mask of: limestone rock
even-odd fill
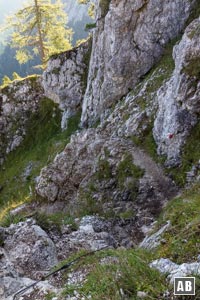
[[[67,127],[67,119],[71,116],[75,114],[80,108],[82,101],[84,93],[85,86],[87,81],[87,72],[91,48],[91,40],[89,39],[88,41],[82,44],[78,47],[73,49],[51,57],[48,63],[47,67],[42,76],[42,82],[45,92],[46,96],[53,100],[54,102],[59,103],[59,107],[63,112],[62,125],[61,123],[63,129]]]
[[[184,263],[180,265],[177,264],[168,259],[161,258],[152,262],[150,265],[151,267],[155,268],[162,273],[167,274],[168,274],[167,278],[169,279],[171,284],[173,284],[174,280],[174,277],[186,277],[191,275],[196,276],[194,275],[199,276],[200,274],[200,263],[198,262],[188,263]]]
[[[15,225],[11,225],[7,230],[7,234],[3,244],[4,254],[1,258],[1,263],[7,261],[6,264],[8,266],[14,266],[14,270],[16,270],[12,272],[17,272],[22,275],[35,276],[37,279],[36,271],[41,273],[41,274],[57,264],[57,257],[55,245],[45,232],[41,228],[35,224],[33,220],[30,219],[25,222],[21,222]],[[11,272],[9,271],[5,269],[6,274]]]
[[[96,17],[96,29],[94,30],[92,51],[90,65],[87,89],[84,97],[82,119],[82,125],[90,124],[99,119],[107,116],[112,105],[124,95],[128,93],[128,89],[133,88],[140,77],[146,74],[161,55],[163,51],[163,47],[182,30],[186,20],[190,14],[190,10],[197,1],[190,1],[170,0],[166,1],[154,0],[142,0],[136,1],[126,0],[98,1],[99,6]]]
[[[188,26],[179,44],[177,44],[174,48],[173,56],[175,61],[175,69],[172,78],[158,91],[158,101],[159,107],[154,124],[154,137],[158,147],[158,154],[165,154],[167,157],[167,165],[177,165],[180,161],[180,157],[181,149],[191,129],[197,122],[200,109],[200,92],[199,69],[198,62],[200,58],[200,38],[197,32],[200,25],[200,19],[196,19]]]
[[[131,248],[134,242],[130,240],[128,232],[134,231],[139,240],[144,237],[139,232],[144,223],[147,225],[153,221],[153,217],[158,214],[163,205],[176,191],[172,181],[163,174],[162,168],[157,165],[148,155],[133,145],[131,141],[124,138],[106,136],[102,131],[94,129],[87,129],[73,136],[70,143],[66,147],[63,152],[56,156],[53,162],[42,170],[37,183],[36,190],[39,195],[50,202],[59,201],[66,203],[68,212],[73,215],[85,210],[102,215],[110,213],[113,218],[128,214],[129,216],[123,225],[122,222],[116,223],[112,231],[113,235],[119,243]],[[141,178],[134,179],[134,174],[123,179],[123,186],[120,187],[117,175],[119,171],[118,168],[121,162],[127,157],[127,153],[134,164],[144,170],[141,174]],[[91,225],[86,227],[82,226],[84,230],[93,231]],[[126,230],[120,230],[120,228],[126,228]],[[128,165],[131,167],[131,160]]]
[[[30,114],[35,112],[38,108],[39,100],[44,96],[42,87],[41,86],[39,78],[32,77],[19,81],[15,81],[2,89],[0,92],[0,165],[4,161],[5,155],[9,153],[18,147],[23,140],[26,133],[26,125],[29,118]]]
[[[150,250],[155,248],[159,245],[160,245],[162,237],[162,235],[170,226],[170,221],[167,221],[167,224],[166,224],[162,227],[155,233],[149,236],[146,236],[144,240],[140,243],[140,247],[148,249],[150,249]]]

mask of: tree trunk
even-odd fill
[[[34,0],[36,12],[36,21],[37,27],[39,38],[39,51],[42,63],[43,65],[45,61],[45,54],[43,41],[42,34],[41,22],[41,18],[38,2],[38,0]]]

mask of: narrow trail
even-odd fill
[[[145,170],[145,175],[150,177],[152,178],[154,183],[158,185],[166,200],[168,200],[173,197],[177,195],[178,191],[179,191],[172,179],[171,179],[164,174],[164,171],[162,167],[157,163],[142,149],[134,146],[134,148],[129,149],[129,150],[132,155],[134,159],[134,163],[138,166]]]

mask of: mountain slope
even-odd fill
[[[146,1],[107,1],[99,0],[96,23],[92,39],[72,50],[54,56],[50,59],[46,70],[40,78],[16,81],[0,91],[0,137],[2,142],[0,191],[1,215],[0,239],[1,291],[2,299],[10,300],[19,289],[47,275],[47,280],[24,292],[20,299],[111,299],[169,299],[173,297],[173,276],[196,275],[197,295],[190,299],[198,299],[199,295],[199,178],[200,173],[199,132],[199,106],[200,100],[199,67],[200,49],[199,36],[200,20],[199,16],[200,8],[198,1]],[[48,278],[51,267],[59,268],[80,255],[96,249],[104,249],[75,261],[70,268]],[[133,44],[133,37],[138,40]]]

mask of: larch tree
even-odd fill
[[[43,66],[50,56],[56,53],[67,50],[71,48],[72,30],[66,27],[67,20],[67,16],[64,10],[64,6],[61,0],[53,0],[53,4],[51,0],[29,0],[22,9],[18,10],[14,15],[8,17],[7,24],[9,25],[6,27],[11,29],[11,33],[9,38],[11,47],[16,48],[16,59],[21,63],[25,63],[36,55],[39,55]]]
[[[90,2],[90,5],[88,9],[88,15],[92,18],[94,18],[94,14],[95,6],[94,2],[91,0],[78,0],[78,3],[81,4],[89,4]]]

